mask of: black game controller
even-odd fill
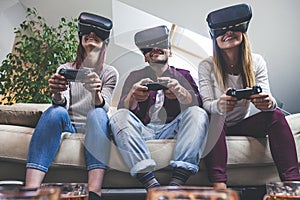
[[[148,87],[148,90],[162,90],[160,89],[164,90],[168,90],[169,88],[167,87],[168,81],[161,81],[157,82],[143,83],[141,85]]]
[[[60,69],[58,73],[63,76],[69,81],[77,81],[77,82],[81,81],[85,78],[87,74],[91,73],[91,70],[89,69],[78,69],[80,70],[74,69],[67,69],[63,68],[61,69]]]
[[[227,95],[234,97],[235,97],[239,100],[244,99],[249,99],[249,95],[250,96],[254,94],[257,94],[262,92],[262,88],[259,86],[254,86],[251,88],[241,89],[237,89],[233,88],[228,90],[226,94]]]

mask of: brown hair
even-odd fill
[[[77,54],[76,59],[73,64],[73,66],[74,64],[76,69],[79,69],[83,62],[85,58],[85,50],[82,45],[81,38],[80,36],[80,41],[77,50]],[[102,69],[105,58],[106,53],[107,43],[105,42],[103,42],[103,44],[101,48],[101,51],[99,59],[99,64],[98,68],[95,69],[95,73],[96,72],[99,74]]]
[[[251,87],[255,85],[255,78],[253,69],[253,65],[251,51],[250,45],[247,33],[243,33],[243,40],[241,44],[239,49],[240,53],[239,55],[242,63],[242,68],[241,72],[242,80],[244,88],[249,87]],[[218,84],[222,92],[224,92],[227,88],[227,80],[228,76],[226,72],[225,73],[224,61],[221,54],[221,49],[218,47],[216,39],[213,39],[213,51],[214,71]]]

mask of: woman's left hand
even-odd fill
[[[88,90],[92,92],[95,92],[96,93],[101,91],[102,83],[97,73],[93,72],[88,74],[87,74],[85,79],[82,82],[84,83],[84,87]]]
[[[255,106],[258,109],[263,110],[267,110],[272,108],[273,104],[273,102],[269,95],[265,93],[261,93],[259,94],[251,95],[250,97],[251,101]]]

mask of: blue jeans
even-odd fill
[[[164,139],[176,139],[176,143],[175,147],[173,160],[170,161],[170,165],[174,168],[182,168],[187,170],[194,174],[198,171],[199,167],[198,166],[204,149],[206,144],[209,122],[207,114],[203,109],[197,106],[193,106],[188,108],[181,113],[172,121],[166,124],[148,124],[145,126],[133,113],[126,109],[120,109],[111,117],[109,122],[114,139],[120,153],[130,170],[131,175],[134,176],[138,173],[153,171],[156,165],[155,161],[151,158],[149,150],[146,145],[145,141],[149,140]]]
[[[76,133],[77,131],[76,125],[71,122],[68,112],[64,107],[58,106],[52,106],[44,112],[39,121],[32,136],[29,147],[27,163],[26,167],[40,170],[47,173],[49,167],[54,159],[56,155],[60,145],[62,132]],[[110,142],[108,130],[108,116],[104,109],[100,108],[96,108],[89,111],[87,115],[87,121],[86,126],[79,128],[85,132],[85,155],[87,167],[88,170],[99,168],[106,169],[110,153]],[[72,156],[72,152],[69,152],[69,156]]]

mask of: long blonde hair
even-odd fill
[[[239,53],[240,59],[242,63],[242,68],[241,72],[242,80],[244,88],[249,87],[253,87],[255,84],[255,78],[253,68],[253,64],[250,45],[247,33],[243,33],[243,40],[240,46]],[[214,67],[214,71],[220,90],[224,92],[227,88],[227,83],[228,75],[225,70],[224,60],[223,60],[221,52],[221,49],[218,47],[216,39],[214,37],[213,42],[213,55]]]

